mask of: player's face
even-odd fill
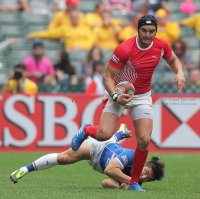
[[[140,176],[140,182],[144,183],[142,182],[148,182],[153,181],[154,175],[153,177],[153,172],[152,168],[145,166],[144,165],[142,172]]]
[[[139,38],[142,43],[148,45],[150,45],[152,41],[153,41],[155,36],[156,36],[156,28],[155,26],[151,26],[147,25],[148,26],[142,26],[139,31]]]

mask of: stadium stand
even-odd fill
[[[89,1],[83,0],[81,1],[80,2],[80,3],[78,7],[78,11],[79,10],[85,13],[92,12],[95,10],[96,4],[100,1],[96,0],[90,1],[92,0]]]
[[[51,19],[50,15],[41,15],[30,13],[16,12],[11,13],[0,13],[0,41],[11,38],[20,38],[20,41],[16,44],[8,47],[4,51],[0,53],[0,84],[5,84],[8,80],[8,74],[13,68],[16,63],[22,62],[25,57],[31,55],[32,51],[32,46],[35,41],[42,41],[44,45],[45,53],[52,61],[54,63],[55,63],[58,52],[64,49],[64,45],[58,40],[36,39],[26,39],[26,35],[29,33],[46,29]],[[172,73],[164,73],[164,62],[165,61],[161,60],[157,68],[155,69],[154,74],[152,81],[152,89],[154,93],[163,92],[177,92],[176,86],[175,84],[169,85],[163,82],[173,82],[174,74]],[[185,26],[181,28],[181,39],[187,42],[189,47],[188,51],[188,55],[192,57],[192,54],[200,49],[200,39],[196,38],[194,29]],[[57,85],[53,87],[49,85],[49,87],[39,85],[39,92],[43,91],[47,92],[49,88],[53,92],[84,92],[84,85],[80,84],[76,86],[67,85],[65,86]],[[68,53],[77,75],[80,79],[82,71],[81,65],[82,61],[87,55],[88,51],[72,51]],[[173,12],[169,14],[169,20],[174,21],[178,21],[188,17],[188,16],[180,12],[181,1],[169,1],[168,4]],[[103,2],[99,0],[81,0],[77,9],[85,13],[93,12],[97,3]],[[114,51],[105,51],[104,49],[103,53],[105,65],[108,62],[113,52]],[[114,17],[120,19],[128,19],[130,22],[131,16],[130,14],[123,15],[119,15],[113,14]],[[194,0],[194,3],[197,9],[197,12],[200,12],[200,0]],[[184,90],[186,93],[190,91],[193,92],[192,87],[186,86],[188,90]],[[199,87],[200,86],[196,85],[196,91],[199,92]]]

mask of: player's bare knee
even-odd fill
[[[148,147],[150,143],[150,135],[145,135],[143,136],[142,136],[137,139],[137,143],[138,147],[140,150],[144,150],[148,149]]]
[[[102,128],[101,127],[97,133],[97,139],[100,141],[104,141],[110,139],[113,133],[111,132],[109,132],[109,130],[103,127]]]
[[[69,160],[69,156],[66,154],[64,154],[60,153],[60,155],[59,153],[57,158],[58,164],[62,165],[66,165],[67,164]]]

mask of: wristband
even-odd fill
[[[114,102],[117,102],[119,96],[115,91],[111,96]]]

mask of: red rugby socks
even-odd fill
[[[91,136],[92,138],[96,139],[96,135],[98,128],[99,130],[99,125],[94,126],[88,125],[84,128],[84,131],[87,136]]]
[[[144,151],[142,151],[137,148],[135,152],[134,159],[134,163],[132,171],[132,175],[131,179],[130,184],[134,184],[134,182],[138,182],[139,181],[142,170],[146,161],[146,159],[148,154],[148,150]]]

